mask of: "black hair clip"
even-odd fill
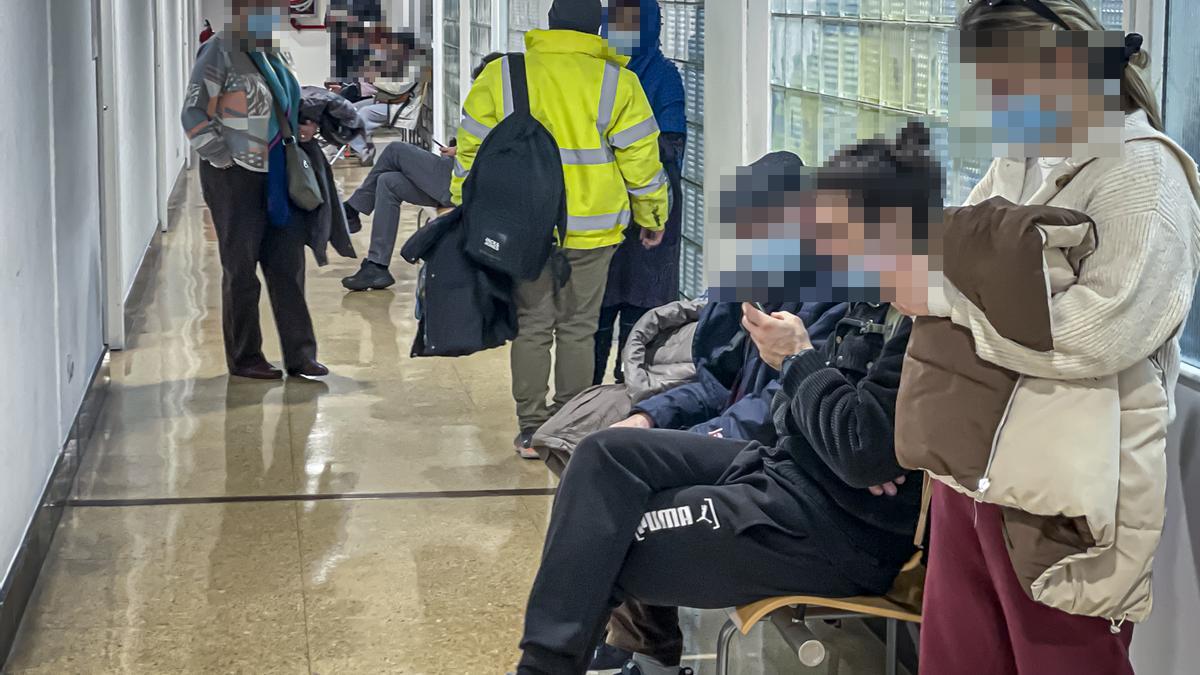
[[[1126,62],[1130,61],[1133,55],[1139,53],[1142,49],[1144,39],[1142,35],[1137,33],[1130,33],[1125,36],[1124,58]]]

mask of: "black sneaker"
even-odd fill
[[[381,290],[389,287],[395,284],[395,280],[386,267],[365,259],[359,270],[355,275],[343,279],[342,283],[345,288],[352,291]]]
[[[346,201],[343,205],[347,219],[348,229],[352,234],[360,232],[362,229],[361,215],[359,211],[353,207]]]
[[[633,657],[633,653],[608,644],[604,642],[596,648],[591,663],[588,668],[589,672],[620,673],[625,666]]]
[[[620,672],[620,675],[643,675],[642,669],[634,661],[629,660]],[[679,675],[694,675],[693,669],[686,667],[680,667],[678,671]]]
[[[514,449],[522,459],[537,460],[541,458],[536,449],[532,447],[532,437],[537,429],[528,429],[520,432],[514,439]]]

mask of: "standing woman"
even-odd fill
[[[995,143],[1008,143],[1022,159],[996,159],[967,202],[976,204],[998,195],[1020,205],[1047,205],[1080,211],[1095,221],[1097,246],[1081,264],[1075,284],[1050,298],[1050,348],[1033,349],[1002,337],[965,295],[948,286],[924,307],[902,307],[908,313],[948,317],[971,334],[976,355],[991,365],[1049,385],[1055,396],[1072,386],[1114,376],[1120,409],[1071,400],[1067,414],[1084,417],[1060,422],[1119,425],[1120,469],[1114,552],[1107,566],[1075,567],[1077,573],[1035,589],[1045,604],[1032,600],[1029,569],[1072,564],[1058,555],[1028,564],[1028,547],[1014,548],[1029,532],[1009,528],[1002,508],[966,496],[934,480],[930,551],[921,639],[921,672],[933,675],[1132,674],[1128,651],[1133,625],[1150,611],[1149,574],[1163,521],[1166,472],[1165,440],[1180,363],[1178,332],[1187,317],[1200,263],[1200,184],[1193,161],[1163,133],[1157,102],[1141,71],[1149,63],[1138,35],[1128,35],[1123,46],[1104,47],[1105,59],[1096,59],[1097,40],[1061,39],[1053,49],[1038,49],[1035,31],[1102,31],[1102,25],[1084,0],[975,0],[959,16],[964,58],[982,81],[991,80]],[[1118,81],[1125,128],[1110,143],[1123,143],[1120,157],[1062,157],[1061,143],[1093,141],[1079,120],[1095,109],[1100,80]],[[1063,451],[1070,439],[1055,439],[1055,425],[1023,431],[1023,435],[1044,438],[1044,453]],[[1096,475],[1063,475],[1061,489],[1074,496],[1095,483]],[[1065,458],[1087,467],[1099,465],[1102,452],[1094,458]],[[1078,84],[1064,97],[1062,83]],[[1053,540],[1060,533],[1047,530],[1039,535]]]
[[[627,68],[637,74],[650,102],[660,134],[659,140],[660,158],[668,177],[673,201],[662,244],[655,248],[642,246],[637,228],[630,228],[623,243],[615,254],[611,264],[596,337],[594,385],[602,382],[610,355],[615,323],[619,326],[619,350],[623,348],[634,324],[649,310],[679,299],[679,270],[682,208],[681,173],[687,136],[684,84],[678,70],[660,50],[661,14],[658,0],[612,0],[604,32],[608,42],[616,51],[631,58]],[[618,383],[623,381],[619,351],[614,372]]]
[[[281,341],[285,367],[290,376],[326,376],[329,370],[317,361],[317,343],[304,295],[305,269],[304,248],[308,235],[303,212],[291,202],[288,191],[284,137],[276,110],[281,108],[304,143],[315,133],[315,124],[299,125],[300,86],[272,40],[288,10],[287,0],[233,0],[229,28],[206,43],[197,61],[187,91],[181,120],[191,143],[203,161],[200,170],[202,190],[214,222],[223,271],[222,318],[227,362],[231,375],[256,379],[280,379],[283,375],[263,355],[259,311],[260,286],[256,268],[261,265]]]

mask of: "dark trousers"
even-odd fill
[[[368,215],[374,214],[372,221],[371,243],[367,259],[382,266],[390,266],[397,239],[402,203],[408,203],[420,206],[449,206],[451,177],[454,159],[435,155],[414,145],[400,142],[393,142],[384,147],[366,179],[347,201],[355,210]]]
[[[602,307],[598,327],[595,338],[595,366],[593,385],[598,385],[603,382],[613,342],[614,324],[619,325],[618,340],[618,350],[614,372],[615,382],[624,383],[622,367],[622,352],[635,324],[650,309],[627,304],[618,304],[610,306]]]
[[[203,194],[211,213],[218,240],[219,253],[223,271],[222,308],[224,342],[228,366],[232,370],[250,367],[264,362],[259,311],[261,287],[256,269],[261,265],[281,343],[286,368],[297,368],[317,357],[317,344],[309,311],[304,297],[306,228],[300,224],[300,217],[294,209],[295,223],[283,228],[270,226],[266,206],[266,175],[235,166],[227,169],[217,169],[204,162],[200,171]]]
[[[630,596],[654,607],[724,608],[778,595],[797,594],[855,595],[865,590],[825,557],[820,536],[809,537],[798,515],[796,498],[789,493],[779,472],[788,460],[784,453],[752,443],[666,430],[609,429],[591,436],[579,445],[565,471],[556,497],[540,567],[528,601],[519,673],[557,675],[584,673],[614,605]]]
[[[1007,550],[999,507],[977,502],[936,481],[933,486],[930,554],[924,592],[924,608],[920,650],[920,672],[932,675],[1037,675],[1048,672],[1058,675],[1133,675],[1128,652],[1134,626],[1127,623],[1118,634],[1112,634],[1108,620],[1069,614],[1033,601],[1020,586]]]

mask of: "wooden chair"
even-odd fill
[[[718,640],[717,675],[727,675],[730,671],[730,654],[733,638],[738,632],[745,636],[759,622],[769,618],[806,667],[814,667],[826,661],[829,650],[805,625],[806,619],[827,620],[876,617],[887,620],[886,649],[886,675],[896,675],[898,664],[898,627],[900,622],[919,624],[921,620],[921,602],[925,571],[919,551],[903,569],[888,594],[881,597],[824,598],[813,596],[788,596],[769,598],[732,610],[730,619],[722,629]]]

